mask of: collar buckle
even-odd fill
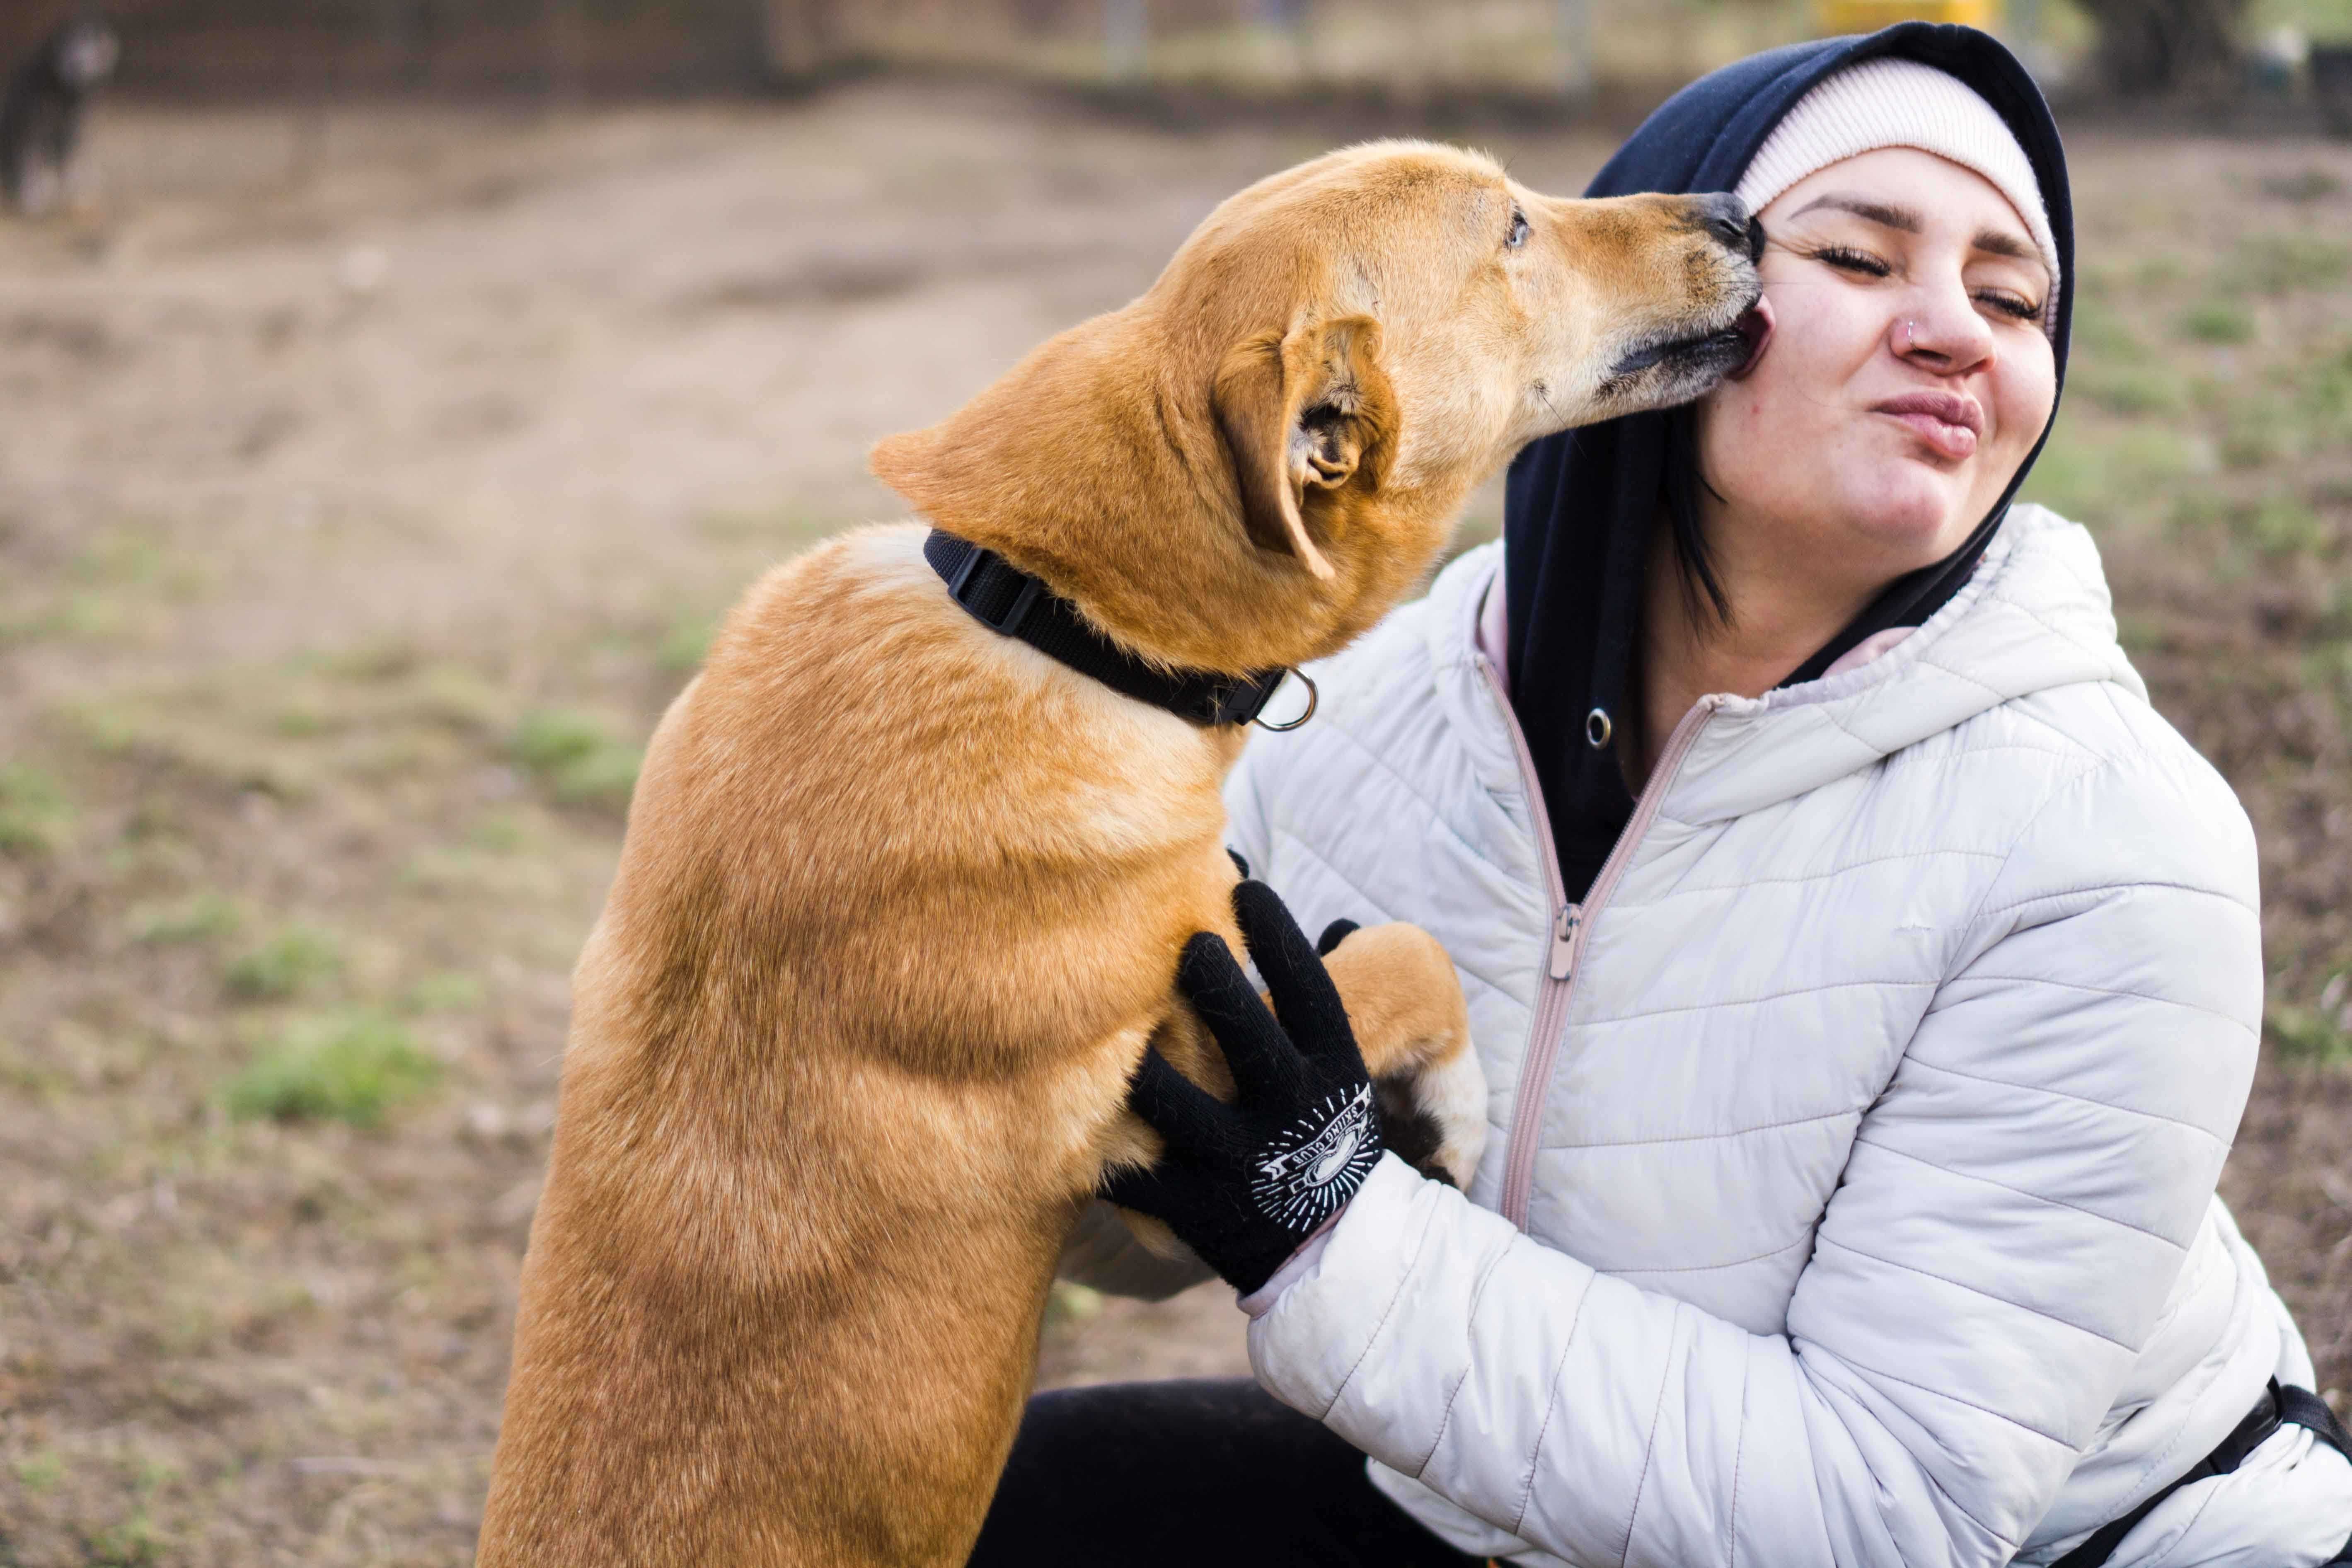
[[[978,589],[973,587],[974,581],[989,567],[1005,565],[1001,556],[986,548],[971,548],[947,580],[951,596],[979,621],[1003,635],[1017,637],[1017,630],[1046,592],[1042,579],[1023,574],[1020,587],[1009,602],[992,611],[985,605],[987,583],[983,580]]]
[[[1288,673],[1286,669],[1278,669],[1254,679],[1237,679],[1214,694],[1214,700],[1205,714],[1205,721],[1213,726],[1250,724],[1257,718]]]

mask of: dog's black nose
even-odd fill
[[[1702,206],[1702,220],[1708,232],[1728,248],[1746,253],[1751,261],[1760,260],[1764,244],[1763,226],[1749,212],[1745,203],[1730,193],[1719,193],[1698,197]]]

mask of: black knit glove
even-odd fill
[[[1236,1086],[1236,1102],[1224,1105],[1179,1074],[1154,1050],[1146,1049],[1127,1102],[1166,1142],[1159,1164],[1109,1176],[1100,1191],[1109,1201],[1160,1219],[1238,1290],[1254,1292],[1357,1191],[1383,1148],[1372,1089],[1340,999],[1319,959],[1355,927],[1337,921],[1313,949],[1270,887],[1245,879],[1233,895],[1238,924],[1275,1005],[1270,1013],[1222,938],[1203,931],[1190,939],[1179,964],[1178,985],[1223,1051]]]

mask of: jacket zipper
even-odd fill
[[[1513,744],[1530,810],[1552,916],[1545,976],[1540,984],[1529,1041],[1523,1060],[1510,1121],[1500,1205],[1504,1215],[1523,1231],[1531,1192],[1541,1109],[1557,1056],[1586,932],[1617,886],[1689,750],[1724,699],[1720,694],[1703,697],[1682,719],[1669,739],[1629,819],[1582,902],[1567,901],[1547,808],[1529,751],[1504,687],[1490,660],[1482,654],[1476,657]]]

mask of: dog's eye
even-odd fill
[[[1529,225],[1523,212],[1514,206],[1510,218],[1506,242],[1507,247],[1516,249],[1523,245],[1529,233]]]

